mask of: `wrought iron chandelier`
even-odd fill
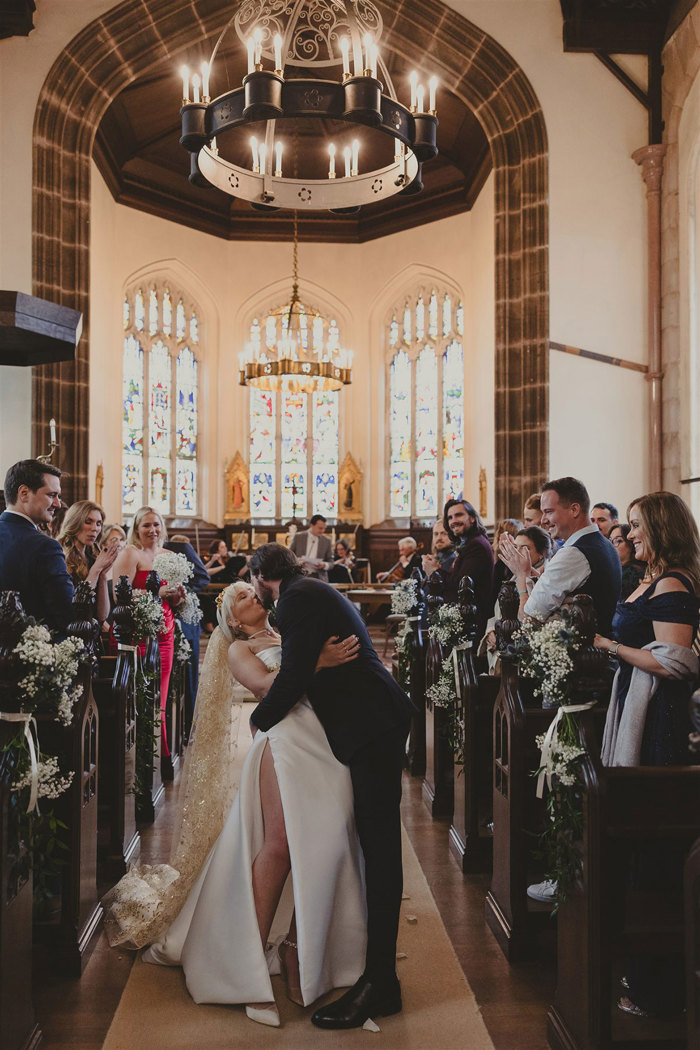
[[[212,185],[263,210],[281,208],[344,213],[397,194],[413,194],[422,191],[422,163],[437,155],[436,78],[429,79],[427,94],[415,71],[410,76],[410,107],[400,103],[378,46],[382,30],[382,17],[371,0],[244,0],[218,39],[209,62],[202,63],[201,72],[191,75],[187,66],[182,67],[181,143],[191,154],[190,181],[197,185]],[[309,177],[296,169],[308,158],[295,156],[292,174],[284,175],[284,121],[291,118],[316,121],[328,164],[325,178]],[[240,86],[212,98],[209,87],[220,75],[217,58],[221,43],[232,25],[247,51],[247,73]],[[227,131],[250,127],[250,167],[232,163],[220,156],[217,140]],[[361,171],[359,137],[369,131],[382,133],[381,144],[390,158],[389,143],[393,144],[393,158],[370,171]],[[340,81],[293,76],[293,71],[343,66]],[[326,140],[328,123],[338,121],[349,127],[338,142]],[[277,123],[282,123],[282,137],[278,136]],[[376,153],[376,140],[369,152]]]
[[[319,339],[314,332],[299,298],[298,275],[298,216],[295,210],[294,221],[292,293],[287,305],[270,315],[274,322],[275,342],[269,344],[261,338],[258,344],[251,343],[239,354],[240,384],[270,391],[279,390],[290,393],[338,390],[351,382],[352,351],[340,347],[332,335]]]

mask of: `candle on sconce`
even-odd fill
[[[282,38],[280,34],[275,34],[274,39],[273,37],[274,50],[275,72],[280,73],[282,72]]]
[[[50,443],[55,446],[56,443],[56,422],[54,418],[51,418],[49,422],[50,436]]]
[[[364,70],[368,72],[371,70],[371,53],[373,42],[371,35],[368,33],[363,37],[364,51]]]
[[[247,64],[248,68],[247,70],[248,74],[254,73],[255,63],[255,41],[252,36],[246,40],[247,52]]]
[[[261,64],[262,56],[262,44],[263,34],[261,28],[256,28],[253,35],[255,43],[255,63],[256,67]]]
[[[258,143],[256,137],[251,137],[250,142],[252,153],[253,167],[253,171],[258,174],[259,171],[259,162]]]
[[[210,94],[209,90],[210,70],[209,62],[203,61],[201,67],[202,92],[203,100],[205,102],[209,101]]]
[[[417,93],[418,75],[416,71],[412,71],[409,76],[410,88],[410,110],[415,113],[417,101]]]
[[[353,37],[352,43],[353,51],[353,56],[354,74],[356,77],[361,75],[363,70],[362,61],[362,47],[359,38]]]
[[[275,177],[279,178],[282,177],[282,166],[283,144],[278,141],[275,145],[276,160],[275,173]]]
[[[189,103],[189,69],[187,65],[183,65],[180,69],[180,75],[182,79],[182,97],[185,104]]]
[[[352,143],[352,156],[351,173],[354,177],[358,174],[359,164],[359,141],[355,138]]]
[[[429,79],[429,112],[434,113],[436,109],[436,92],[438,83],[437,78],[434,76]]]
[[[194,74],[192,78],[193,99],[194,103],[200,103],[200,78],[198,74]]]
[[[374,79],[378,79],[377,78],[378,50],[377,45],[372,43],[370,50],[370,66],[371,74]]]
[[[265,176],[266,172],[266,168],[267,148],[265,143],[262,143],[259,148],[259,158],[260,174]]]
[[[328,148],[329,156],[329,171],[328,175],[329,179],[334,179],[336,175],[335,159],[336,153],[336,147],[334,143],[330,143]]]
[[[340,47],[342,56],[343,68],[343,77],[350,77],[350,63],[349,56],[350,42],[347,37],[343,37],[340,41]]]
[[[416,109],[418,113],[424,113],[424,88],[422,84],[419,84],[417,88],[417,98]]]
[[[344,155],[345,169],[345,178],[350,177],[351,171],[351,152],[350,147],[346,146],[343,151]]]

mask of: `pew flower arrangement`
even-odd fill
[[[134,638],[141,641],[148,637],[155,637],[165,630],[165,618],[163,613],[161,601],[153,596],[150,592],[134,590],[132,600],[132,609],[134,624]]]
[[[181,627],[176,619],[175,625],[174,648],[174,654],[175,660],[179,663],[186,663],[190,658],[192,651],[189,641],[185,637]]]
[[[162,579],[166,581],[169,586],[176,586],[180,584],[186,587],[193,574],[193,568],[191,564],[183,554],[170,551],[164,551],[155,557],[153,565],[154,569]],[[185,600],[176,609],[177,616],[184,622],[189,623],[200,623],[202,616],[202,611],[196,594],[188,588]]]
[[[18,688],[23,698],[23,709],[55,712],[56,720],[67,726],[72,722],[73,706],[82,694],[82,686],[74,683],[80,664],[88,659],[84,644],[79,638],[69,637],[58,643],[53,643],[48,628],[38,624],[32,624],[25,629],[14,651],[26,671],[18,683]]]
[[[518,660],[520,676],[535,679],[534,696],[542,698],[542,706],[546,708],[557,707],[564,703],[569,695],[570,677],[573,667],[573,653],[582,646],[579,634],[566,617],[566,609],[562,620],[551,620],[541,625],[529,620],[513,636],[512,642],[506,651],[512,658]]]
[[[392,591],[391,602],[391,608],[392,614],[410,617],[415,611],[418,604],[418,587],[416,579],[408,578],[398,582]],[[398,682],[404,689],[408,689],[410,685],[411,645],[412,630],[410,621],[406,619],[401,625],[396,637],[396,643],[398,655]]]
[[[399,615],[411,615],[415,609],[418,602],[417,581],[411,578],[407,578],[398,582],[395,586],[391,596],[391,608],[392,614]]]
[[[465,633],[465,625],[460,607],[452,603],[445,603],[437,608],[431,615],[431,623],[429,629],[429,637],[439,642],[445,654],[438,680],[427,689],[426,695],[433,706],[445,710],[447,715],[446,732],[457,764],[464,765],[464,722],[459,693],[459,672],[457,658],[459,647],[463,645]]]

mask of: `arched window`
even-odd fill
[[[392,310],[387,324],[389,452],[388,514],[392,517],[436,518],[440,514],[445,501],[462,495],[464,479],[463,304],[446,291],[424,287]]]
[[[125,297],[123,307],[124,346],[123,352],[122,511],[125,516],[131,515],[146,503],[163,513],[181,516],[197,514],[198,355],[200,336],[198,308],[183,295],[161,281],[133,287]]]
[[[337,518],[337,505],[339,430],[339,395],[337,391],[324,391],[310,394],[295,392],[272,392],[250,388],[250,505],[252,519],[299,518],[319,513],[331,518]],[[318,350],[324,344],[330,348],[339,345],[340,334],[337,322],[301,304],[302,342]],[[280,321],[279,308],[262,317],[254,318],[250,326],[250,343],[256,348],[274,345],[279,334],[276,327],[284,328],[285,318]]]

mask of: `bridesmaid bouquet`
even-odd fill
[[[168,586],[176,586],[182,584],[186,588],[193,574],[193,567],[184,555],[170,551],[164,551],[155,557],[153,565],[154,569],[162,579],[167,581]],[[175,610],[177,617],[186,623],[200,623],[202,616],[202,611],[196,594],[188,588],[185,600]]]

